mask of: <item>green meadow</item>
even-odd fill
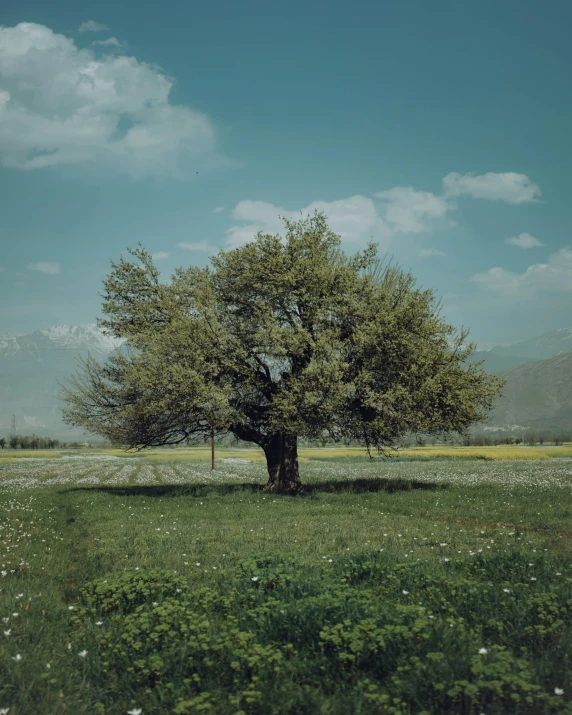
[[[40,459],[5,459],[0,466],[0,712],[12,715],[196,713],[246,714],[451,713],[572,713],[572,454],[546,450],[535,458],[409,453],[391,460],[367,460],[341,450],[301,452],[301,474],[306,490],[297,497],[269,496],[260,491],[267,474],[260,454],[239,450],[222,452],[212,473],[208,450],[127,456],[112,452]]]

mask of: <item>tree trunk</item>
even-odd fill
[[[269,480],[265,487],[265,491],[282,494],[297,494],[301,487],[298,464],[297,445],[297,435],[289,433],[277,433],[271,435],[267,438],[263,447],[266,457]]]

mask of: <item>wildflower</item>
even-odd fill
[[[334,561],[331,559],[326,560],[330,563],[331,563]]]
[[[556,687],[554,689],[554,693],[557,695],[562,695],[564,694],[564,690],[560,688]]]
[[[67,608],[70,610],[74,610],[75,608],[75,606],[71,605]]]
[[[409,593],[408,591],[404,590],[402,591],[403,595],[408,595]]]
[[[536,577],[531,577],[530,581],[535,581],[537,580]]]
[[[505,589],[502,590],[506,593],[510,593],[510,589],[505,588]]]
[[[80,652],[79,655],[80,656],[85,658],[87,654],[87,650],[84,650]]]
[[[448,562],[451,560],[448,558],[444,558],[445,563],[446,562]]]
[[[51,668],[51,666],[49,662],[47,665],[46,663],[46,668],[49,669]]]
[[[128,711],[127,710],[128,715],[139,715],[142,713],[142,709],[140,707],[139,709],[135,709]]]
[[[481,648],[480,648],[478,652],[482,655],[486,654],[489,651],[485,648],[483,647]]]
[[[11,658],[18,662],[22,659],[22,658],[21,654],[18,653],[15,657]]]
[[[25,595],[22,593],[17,595],[16,594],[15,598],[18,599],[23,597]]]
[[[257,582],[258,581],[258,577],[255,576],[250,579],[254,582]]]
[[[557,577],[558,576],[559,576],[563,575],[559,572],[556,572]]]
[[[11,629],[6,630],[8,631],[4,631],[4,635],[7,637],[11,635]]]
[[[196,562],[195,566],[196,565],[198,567],[201,565],[200,562]]]
[[[97,627],[98,626],[100,626],[104,623],[101,621],[100,621],[96,622]]]
[[[10,708],[0,708],[0,715],[7,715],[9,712]]]
[[[16,612],[15,612],[13,613],[12,614],[13,617],[17,617],[20,615]]]

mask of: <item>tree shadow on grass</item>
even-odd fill
[[[164,497],[192,497],[197,498],[209,495],[223,495],[243,493],[259,494],[264,492],[264,484],[251,483],[199,484],[180,485],[152,485],[80,487],[63,490],[64,492],[89,491],[102,492],[122,497],[129,496]],[[376,478],[374,477],[351,480],[333,480],[310,484],[304,484],[298,494],[294,495],[298,498],[310,497],[316,498],[322,493],[351,494],[358,494],[378,492],[394,493],[403,491],[424,490],[434,491],[449,488],[448,484],[399,479]],[[282,495],[268,494],[274,497]]]

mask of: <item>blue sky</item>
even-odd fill
[[[482,348],[571,326],[572,256],[570,187],[572,96],[568,90],[572,51],[569,35],[572,7],[568,2],[456,0],[369,2],[230,2],[192,3],[175,0],[107,2],[4,0],[0,17],[0,297],[0,332],[26,332],[60,323],[92,323],[99,314],[102,279],[123,250],[140,242],[154,253],[166,278],[178,265],[205,265],[211,253],[247,242],[260,230],[274,234],[283,230],[278,214],[295,218],[319,208],[351,254],[372,240],[442,299],[444,317],[456,327],[465,326]]]

